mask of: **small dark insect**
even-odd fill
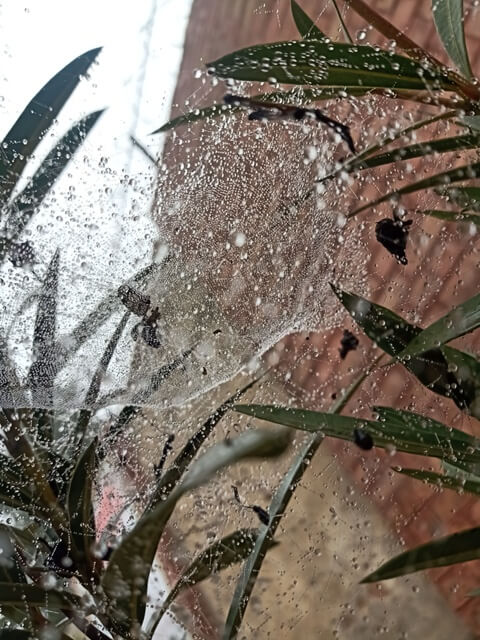
[[[341,346],[339,349],[340,358],[343,360],[350,351],[355,351],[359,343],[358,339],[356,337],[353,333],[348,330],[344,330],[342,339],[341,340]]]
[[[298,121],[309,118],[321,123],[334,130],[346,143],[352,153],[355,153],[355,147],[351,136],[349,127],[337,121],[330,118],[319,109],[310,109],[296,106],[279,104],[265,101],[260,101],[244,96],[226,94],[223,101],[228,105],[244,107],[251,110],[248,120],[260,120],[291,119]]]
[[[267,511],[261,507],[257,505],[248,505],[243,503],[240,498],[239,494],[238,489],[235,485],[231,485],[236,502],[243,508],[248,509],[254,511],[262,524],[268,525],[270,521],[270,517]]]
[[[367,432],[358,428],[353,429],[354,443],[360,448],[364,450],[370,450],[374,447],[374,442],[372,436]]]
[[[222,333],[221,329],[216,329],[213,331],[213,335],[217,335]]]
[[[405,252],[409,230],[412,220],[406,220],[386,218],[377,222],[375,229],[376,237],[377,241],[385,247],[397,260],[401,264],[406,265],[408,262]]]
[[[252,509],[257,515],[261,523],[262,523],[268,526],[270,521],[270,517],[267,511],[262,508],[262,507],[255,505],[251,507]]]
[[[205,375],[203,376],[207,375],[208,372],[207,371],[206,367],[202,367],[201,371],[202,375]]]
[[[141,321],[134,326],[131,333],[133,339],[137,341],[139,332],[143,341],[149,346],[156,349],[161,347],[161,340],[157,333],[157,328],[160,317],[160,312],[158,307],[150,308],[151,302],[150,297],[141,293],[127,285],[121,285],[118,290],[118,295],[123,304],[129,311],[142,318]]]

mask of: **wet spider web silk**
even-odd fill
[[[2,387],[3,404],[50,406],[74,408],[87,406],[88,389],[113,334],[127,310],[118,296],[118,287],[124,283],[150,297],[152,308],[159,307],[159,319],[156,331],[161,346],[155,349],[139,337],[135,343],[131,331],[142,318],[131,312],[103,375],[100,389],[91,407],[125,403],[163,408],[182,405],[232,377],[244,367],[256,368],[259,357],[285,336],[296,331],[325,329],[340,324],[340,310],[328,284],[334,280],[346,289],[366,293],[366,252],[360,224],[345,225],[345,214],[356,202],[350,178],[327,182],[305,199],[318,177],[324,175],[349,152],[336,134],[313,123],[251,122],[242,114],[193,125],[174,134],[166,147],[156,186],[153,217],[158,228],[153,263],[143,271],[145,248],[132,231],[136,214],[132,209],[122,221],[108,208],[108,192],[104,206],[116,228],[97,226],[94,233],[85,221],[75,218],[51,225],[50,236],[44,233],[41,239],[51,251],[52,235],[63,236],[68,250],[62,253],[56,309],[56,337],[43,354],[42,370],[55,376],[54,390],[44,387],[40,375],[33,396],[25,382],[31,381],[31,340],[41,285],[11,269],[9,287],[20,293],[5,330],[4,352],[20,359],[24,369],[16,379],[6,370]],[[326,112],[352,127],[353,138],[362,146],[373,136],[366,124],[381,111],[382,99],[364,100],[362,109],[344,105]],[[135,176],[138,192],[154,191],[150,179]],[[407,119],[397,113],[394,120],[397,127]],[[45,264],[41,267],[40,280],[45,278]]]

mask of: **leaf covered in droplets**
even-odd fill
[[[240,80],[268,82],[273,78],[279,83],[318,86],[357,87],[424,90],[451,89],[451,83],[448,79],[433,68],[427,69],[416,61],[387,51],[383,51],[367,45],[354,45],[309,39],[301,41],[290,41],[251,46],[228,54],[215,61],[207,64],[209,72],[219,77]]]

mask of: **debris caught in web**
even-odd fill
[[[377,241],[389,251],[397,260],[400,264],[407,265],[408,262],[405,251],[410,226],[413,222],[410,220],[404,220],[397,218],[386,218],[377,222],[375,230]]]
[[[317,108],[313,109],[256,100],[248,97],[226,94],[224,98],[226,105],[241,106],[251,110],[248,117],[249,120],[265,120],[288,119],[296,121],[301,121],[309,118],[325,125],[336,132],[346,143],[352,153],[355,153],[355,147],[351,136],[349,127],[335,120],[330,118]]]
[[[347,355],[351,351],[355,351],[359,343],[359,342],[356,336],[350,331],[345,329],[343,333],[343,336],[341,340],[341,346],[339,349],[340,358],[343,360]]]
[[[374,442],[372,436],[367,432],[360,428],[356,428],[353,430],[354,442],[360,449],[366,450],[370,450],[374,447]]]
[[[238,489],[235,485],[231,485],[234,495],[235,500],[242,508],[249,509],[255,512],[257,516],[262,524],[268,525],[270,521],[270,517],[267,511],[261,507],[257,505],[248,505],[242,502],[239,495]]]

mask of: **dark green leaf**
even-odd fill
[[[465,39],[464,28],[463,0],[432,0],[432,11],[435,24],[439,37],[451,59],[466,78],[471,79],[473,75],[468,56]]]
[[[446,426],[429,418],[417,414],[385,408],[375,408],[381,415],[382,420],[375,421],[352,417],[276,406],[248,405],[236,405],[234,409],[247,415],[308,432],[321,434],[354,442],[354,429],[360,429],[366,432],[372,437],[375,446],[389,449],[393,447],[398,451],[402,451],[417,455],[433,457],[448,461],[457,459],[470,463],[480,463],[480,441],[465,433]]]
[[[480,527],[467,530],[427,543],[409,551],[403,553],[388,561],[375,571],[362,580],[362,583],[371,583],[413,573],[421,570],[455,564],[480,558]]]
[[[421,328],[410,324],[390,310],[380,305],[375,304],[360,296],[340,290],[332,285],[334,292],[355,321],[378,346],[391,356],[396,357],[422,332]],[[434,392],[452,399],[459,408],[463,409],[468,408],[471,412],[476,411],[474,404],[476,396],[472,391],[471,382],[465,378],[465,385],[454,372],[463,356],[468,360],[468,355],[456,350],[443,352],[440,348],[433,348],[422,354],[403,361],[403,365],[418,378],[421,383]],[[453,362],[454,355],[457,360]],[[451,363],[448,356],[452,357]]]
[[[90,114],[78,122],[66,133],[45,158],[25,189],[18,195],[8,207],[6,214],[7,216],[6,227],[9,239],[14,240],[20,235],[52,187],[99,118],[104,110],[100,110]]]
[[[383,203],[390,200],[398,200],[400,196],[416,192],[420,190],[438,187],[444,187],[446,184],[458,182],[478,177],[480,174],[480,163],[478,162],[439,173],[416,182],[412,182],[401,188],[390,192],[386,194],[374,201],[362,206],[347,215],[347,217],[352,217],[365,210]]]
[[[53,405],[53,387],[57,368],[55,351],[54,347],[56,331],[58,286],[59,264],[60,256],[58,248],[49,265],[39,297],[33,337],[33,361],[28,374],[28,383],[32,391],[33,406],[49,406]]]
[[[355,159],[349,162],[348,167],[348,172],[359,170],[368,169],[396,162],[409,160],[413,158],[422,157],[433,154],[443,153],[476,148],[480,147],[480,136],[476,134],[465,135],[432,140],[394,149],[390,151],[356,161]]]
[[[465,492],[480,495],[480,479],[477,481],[467,481],[458,477],[454,477],[438,473],[416,469],[412,469],[395,467],[394,470],[402,474],[428,483],[440,488],[446,488],[454,490],[461,493]]]
[[[415,212],[421,214],[426,215],[442,220],[453,222],[457,222],[472,223],[480,227],[480,214],[473,214],[462,212],[457,211],[435,210],[418,210]]]
[[[147,631],[147,637],[152,638],[158,624],[179,593],[185,588],[194,585],[248,557],[252,551],[259,534],[258,530],[245,528],[237,531],[215,542],[209,547],[198,555],[191,564],[184,572],[171,591],[159,611],[154,613]],[[268,540],[270,549],[277,544],[273,540]]]
[[[448,200],[471,211],[480,211],[480,187],[466,187],[458,186],[460,187],[455,187],[440,189],[438,191],[441,195],[446,196]]]
[[[0,631],[0,640],[34,640],[35,636],[34,637],[34,632],[20,629],[8,629],[2,628]]]
[[[30,606],[38,606],[48,609],[74,609],[80,606],[78,598],[72,594],[58,591],[53,589],[45,590],[38,586],[34,585],[21,583],[13,584],[9,582],[0,582],[0,604],[7,605],[17,605],[22,606],[27,601]]]
[[[439,346],[474,330],[480,326],[480,294],[478,294],[458,305],[444,316],[430,325],[417,335],[397,357],[403,361],[416,355],[427,351],[433,348],[438,348]]]
[[[165,499],[178,483],[205,441],[220,421],[239,399],[250,389],[257,383],[259,379],[255,379],[236,392],[211,414],[201,427],[189,440],[170,466],[162,476],[156,488],[150,503],[150,506],[156,505],[158,501]]]
[[[465,125],[471,129],[471,130],[480,131],[480,116],[463,116],[461,119],[461,123]]]
[[[298,4],[295,0],[291,0],[291,12],[297,28],[301,37],[305,39],[310,38],[320,40],[326,37],[324,33],[320,30]]]
[[[227,55],[207,65],[210,71],[219,77],[253,81],[269,82],[273,77],[279,83],[321,86],[404,89],[451,89],[451,83],[445,77],[425,68],[411,59],[365,45],[354,45],[309,39],[302,41],[279,42],[248,47]]]
[[[208,450],[193,464],[181,483],[172,491],[166,500],[144,514],[115,550],[112,555],[102,581],[105,592],[110,600],[112,615],[116,620],[118,629],[124,634],[137,623],[141,623],[145,613],[147,585],[150,572],[160,538],[172,512],[181,496],[210,479],[217,471],[245,458],[261,458],[280,455],[288,447],[289,439],[286,434],[273,431],[251,430],[232,440],[216,445]]]
[[[171,362],[163,365],[152,374],[146,386],[135,393],[132,398],[132,405],[139,405],[147,401],[149,397],[157,391],[158,391],[168,377],[172,374],[179,368],[184,365],[185,361],[190,355],[194,349],[188,349],[177,358]]]
[[[457,387],[462,394],[466,405],[470,414],[480,419],[480,361],[472,355],[444,345],[441,350],[456,380]]]
[[[269,511],[270,522],[268,526],[260,529],[255,546],[244,567],[238,580],[228,613],[223,636],[224,640],[236,637],[257,578],[272,539],[289,502],[310,462],[323,441],[323,435],[319,433],[311,436],[307,443],[303,446],[284,476],[272,500]],[[339,414],[373,369],[369,367],[364,369],[348,388],[341,393],[339,397],[330,408],[330,414]],[[372,366],[378,363],[377,359]]]
[[[87,560],[91,559],[93,546],[95,542],[95,526],[92,491],[96,469],[96,451],[97,441],[95,438],[79,458],[69,485],[67,497],[67,506],[71,532],[74,543],[77,549]]]
[[[33,98],[7,134],[2,143],[2,153],[0,159],[0,202],[6,203],[12,192],[27,162],[33,155],[39,143],[53,123],[61,109],[79,83],[81,76],[85,75],[91,65],[100,52],[101,48],[95,48],[76,58],[55,75]]]

